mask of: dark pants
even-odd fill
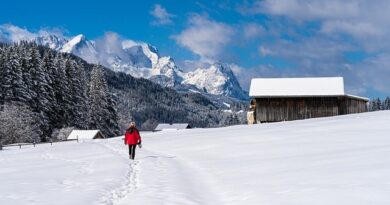
[[[134,159],[135,157],[135,153],[136,145],[130,145],[129,143],[129,155],[131,159]]]

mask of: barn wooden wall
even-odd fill
[[[333,116],[341,114],[346,114],[362,112],[366,112],[366,102],[362,100],[341,97],[302,97],[298,98],[256,98],[256,120],[259,122],[270,122],[285,121],[311,118],[320,117]]]
[[[340,110],[339,114],[347,114],[358,113],[367,112],[368,110],[366,101],[353,98],[349,98],[347,97],[340,100]]]

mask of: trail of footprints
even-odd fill
[[[139,161],[134,160],[129,162],[129,168],[124,177],[124,183],[118,188],[110,192],[99,200],[98,204],[104,204],[113,205],[118,203],[128,195],[135,191],[139,187],[138,177],[139,169],[138,165]],[[86,174],[90,174],[94,171],[92,163],[86,162],[81,162],[77,160],[68,159],[60,157],[56,157],[47,151],[41,154],[42,159],[47,160],[62,160],[67,162],[78,163],[82,163],[79,169],[81,173]],[[116,154],[118,154],[122,156],[127,157],[126,150],[121,146],[111,143],[96,143],[96,144],[104,147],[110,150]],[[60,182],[65,188],[65,189],[76,186],[80,186],[80,184],[77,184],[74,180],[66,179]]]
[[[138,167],[139,161],[133,160],[135,161],[130,161],[129,166],[129,168],[125,175],[124,182],[120,187],[112,191],[108,194],[108,196],[102,198],[102,204],[112,205],[117,204],[128,195],[135,191],[137,189],[138,189],[139,184],[138,180],[139,166]],[[102,144],[98,143],[101,145],[116,153],[117,154],[121,155],[127,158],[127,155],[124,148],[119,146],[112,143]]]

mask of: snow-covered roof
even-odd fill
[[[99,134],[99,132],[101,136],[104,137],[99,130],[73,130],[70,134],[67,139],[70,140],[75,140],[77,139],[82,140],[86,140],[95,139],[100,137]]]
[[[189,125],[188,123],[182,123],[168,124],[160,123],[162,124],[158,124],[158,126],[154,129],[157,130],[173,130],[186,129],[190,126]]]
[[[254,97],[293,97],[316,96],[345,96],[366,100],[368,99],[357,96],[347,95],[344,90],[344,82],[343,77],[309,77],[305,78],[256,78],[252,79],[250,87],[249,96]]]
[[[324,77],[322,78],[258,78],[252,79],[250,89],[249,95],[254,97],[263,96],[333,96],[344,95],[344,85],[342,77]]]

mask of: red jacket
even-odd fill
[[[136,128],[133,128],[132,132],[131,133],[131,129],[127,130],[125,134],[125,144],[131,145],[135,145],[139,143],[141,143],[141,138],[139,132]]]

